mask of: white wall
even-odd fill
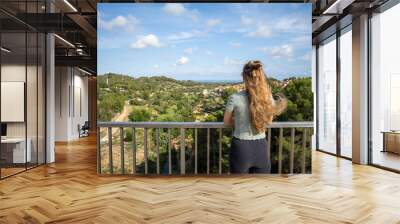
[[[69,128],[68,122],[69,112],[68,113],[69,106],[68,102],[70,97],[68,95],[69,91],[70,77],[68,74],[69,69],[66,67],[56,67],[55,70],[55,141],[64,141],[68,140],[68,136]]]
[[[27,66],[19,64],[3,64],[1,67],[1,75],[2,73],[1,82],[22,82],[26,83],[25,76],[28,71],[28,76],[27,101],[27,106],[33,109],[30,110],[29,108],[27,109],[28,129],[36,130],[36,122],[37,118],[36,111],[37,104],[36,93],[36,84],[37,80],[32,79],[31,74],[36,74],[36,66]],[[25,122],[7,122],[8,126],[7,131],[9,137],[25,137]],[[7,108],[2,108],[2,110],[7,110]],[[30,137],[29,134],[31,132],[28,132],[28,137]],[[34,109],[34,114],[32,111]]]
[[[14,62],[12,63],[4,63],[1,67],[1,82],[22,82],[26,84],[26,101],[22,102],[22,108],[18,108],[2,107],[1,109],[3,113],[16,113],[11,110],[17,110],[24,115],[26,111],[26,117],[20,122],[5,122],[7,125],[7,137],[12,138],[24,138],[25,134],[29,140],[30,146],[32,153],[32,161],[35,162],[37,158],[39,163],[44,163],[45,156],[44,155],[45,146],[44,137],[45,132],[44,129],[45,124],[44,115],[44,92],[43,85],[44,87],[42,68],[35,65],[33,66]],[[20,94],[24,94],[24,89],[20,90]],[[7,95],[2,95],[2,98],[7,97]],[[2,94],[8,94],[3,92],[2,88]]]
[[[24,65],[14,64],[3,64],[1,67],[1,81],[12,81],[25,82],[26,68],[25,63]],[[25,122],[10,122],[12,123],[7,123],[7,137],[25,137]],[[7,110],[7,108],[0,108],[3,110]]]
[[[75,104],[74,108],[75,112],[72,120],[71,121],[71,126],[73,127],[71,131],[72,136],[78,137],[79,133],[78,132],[78,127],[77,129],[78,124],[83,125],[85,121],[88,121],[88,78],[80,75],[82,75],[83,74],[76,70],[75,69],[74,83],[75,89],[74,87],[75,93],[74,91],[75,96],[73,96],[75,100],[74,103]],[[75,75],[77,71],[79,72],[79,75]]]
[[[56,76],[55,107],[55,124],[56,128],[55,139],[57,141],[70,141],[79,138],[78,125],[83,125],[88,119],[88,78],[81,72],[78,69],[70,67],[56,67]]]

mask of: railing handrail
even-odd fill
[[[97,125],[99,127],[124,127],[145,128],[230,128],[232,127],[225,126],[223,122],[98,122]],[[289,121],[291,122],[274,122],[266,128],[312,128],[314,125],[314,123],[309,121],[303,121],[295,122]]]

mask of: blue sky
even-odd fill
[[[311,4],[266,4],[260,3],[242,4],[222,3],[218,4],[194,3],[187,4],[175,3],[160,4],[154,3],[146,4],[122,3],[118,4],[102,3],[98,5],[98,74],[110,72],[130,75],[135,77],[163,75],[181,80],[241,80],[240,74],[243,64],[249,60],[261,60],[264,64],[267,75],[276,78],[281,79],[293,76],[311,76]]]

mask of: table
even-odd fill
[[[26,141],[25,142],[25,138],[6,138],[1,140],[2,159],[4,159],[6,164],[7,163],[19,164],[22,163],[31,162],[31,147],[32,143],[30,138],[26,139]],[[25,146],[26,142],[28,143],[26,148],[28,149],[25,152]]]
[[[383,152],[390,152],[398,154],[400,154],[400,131],[384,131],[380,133],[383,133]]]

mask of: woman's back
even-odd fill
[[[267,149],[267,142],[265,138],[265,134],[266,126],[271,124],[273,117],[280,114],[286,106],[286,101],[280,99],[277,105],[272,96],[271,89],[268,84],[260,61],[250,61],[244,65],[242,75],[246,89],[235,94],[229,98],[224,116],[224,124],[227,126],[233,126],[234,130],[229,157],[230,169],[232,173],[270,173],[270,155]]]
[[[234,94],[229,98],[226,108],[227,111],[234,113],[234,132],[233,136],[239,139],[249,140],[253,140],[265,138],[265,132],[256,133],[258,132],[252,127],[248,96],[246,91],[244,90]]]

